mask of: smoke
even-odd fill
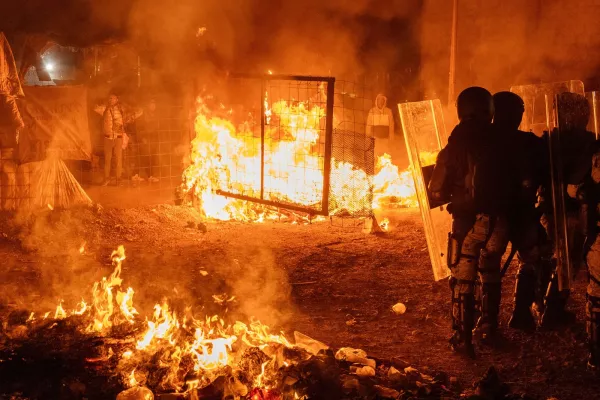
[[[303,2],[244,0],[207,0],[200,3],[194,0],[182,0],[168,4],[159,0],[139,0],[132,9],[129,21],[130,40],[145,53],[146,59],[153,67],[192,75],[200,69],[201,63],[236,72],[265,72],[269,69],[279,73],[348,75],[355,76],[370,72],[374,63],[382,69],[392,67],[405,57],[405,43],[413,45],[412,30],[414,15],[419,12],[420,0],[396,0],[389,2],[362,0],[353,2],[308,0]],[[387,25],[403,27],[408,33],[407,37],[394,37],[393,32],[384,32],[379,35],[375,27]],[[377,57],[373,60],[372,49],[377,49]],[[202,35],[197,35],[200,28],[206,28]]]
[[[471,85],[483,86],[493,91],[507,90],[510,86],[577,79],[590,82],[600,65],[600,61],[595,55],[600,47],[600,27],[597,23],[600,13],[600,8],[595,1],[586,0],[575,3],[565,0],[521,2],[517,0],[480,2],[463,0],[458,2],[457,58],[456,62],[457,92]],[[447,94],[452,11],[452,2],[442,2],[434,0],[425,0],[421,26],[422,60],[421,81],[429,97],[439,97],[445,100]]]
[[[91,210],[79,209],[71,212],[63,211],[40,211],[34,214],[22,212],[4,220],[1,229],[9,239],[19,244],[23,252],[17,257],[7,257],[0,278],[1,284],[0,304],[13,304],[24,309],[37,312],[53,310],[61,299],[67,304],[75,304],[89,294],[90,283],[99,279],[103,273],[99,263],[92,257],[81,254],[80,249],[88,247],[95,237],[90,231],[88,223],[82,221],[81,214],[88,216],[87,220],[93,219]]]
[[[262,322],[272,326],[283,326],[293,313],[290,297],[291,290],[285,269],[278,267],[273,253],[262,246],[248,246],[226,265],[219,267],[218,274],[225,282],[232,294],[236,296],[236,313],[240,314],[238,318],[243,321],[252,318],[257,318]]]

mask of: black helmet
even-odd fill
[[[491,122],[494,114],[494,108],[493,99],[491,93],[485,89],[480,87],[469,87],[460,93],[457,99],[457,110],[459,121],[467,120],[471,119],[482,120]]]
[[[508,91],[504,91],[494,94],[493,99],[495,111],[494,118],[494,124],[501,125],[513,129],[517,129],[521,123],[524,111],[525,111],[524,102],[522,98],[516,94]]]
[[[587,100],[584,96],[574,93],[566,92],[557,95],[557,107],[559,127],[567,129],[586,129],[590,116],[590,107]]]

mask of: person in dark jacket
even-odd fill
[[[574,93],[562,93],[557,96],[558,106],[558,127],[552,134],[560,134],[558,151],[554,153],[554,159],[560,160],[562,183],[565,189],[562,194],[565,206],[564,211],[566,215],[568,256],[571,270],[569,274],[573,277],[584,263],[584,246],[587,218],[585,214],[587,209],[582,203],[578,191],[591,171],[591,162],[595,139],[595,134],[586,130],[590,115],[589,104],[584,96]],[[570,293],[569,289],[559,290],[558,279],[560,271],[555,271],[547,288],[541,325],[544,328],[551,328],[575,321],[575,315],[565,309]],[[555,221],[550,207],[545,207],[548,211],[543,215],[542,221],[549,233],[549,237],[554,240],[553,235]],[[542,204],[554,204],[556,200],[551,193],[542,197]]]
[[[589,250],[586,258],[588,270],[588,284],[586,294],[586,330],[589,349],[588,368],[596,370],[600,365],[600,228],[600,142],[596,141],[592,148],[593,150],[593,156],[591,162],[591,172],[584,182],[583,191],[585,194],[585,201],[589,207],[589,223],[586,242],[589,244]]]
[[[469,356],[474,357],[473,330],[475,326],[476,296],[475,289],[478,276],[481,282],[481,315],[476,329],[485,338],[495,337],[497,329],[501,290],[500,273],[500,262],[508,243],[508,224],[506,216],[514,198],[517,185],[513,176],[512,167],[508,161],[508,142],[494,130],[491,124],[494,113],[492,95],[484,88],[472,87],[465,90],[458,96],[457,107],[459,122],[450,135],[448,145],[439,153],[429,186],[430,194],[434,200],[450,200],[448,208],[453,218],[452,231],[449,236],[448,263],[451,270],[450,284],[452,295],[452,325],[454,333],[450,341],[451,346],[457,350],[461,345]]]
[[[541,213],[536,207],[538,190],[549,174],[547,155],[547,145],[543,139],[530,132],[519,131],[524,111],[524,103],[521,97],[511,92],[500,92],[493,95],[495,110],[493,126],[513,144],[513,158],[517,171],[520,171],[521,187],[516,200],[516,207],[508,214],[511,242],[518,252],[519,270],[516,282],[513,313],[508,325],[512,328],[530,331],[535,330],[537,323],[530,309],[534,303],[540,304],[543,302],[544,290],[547,286],[552,254],[545,231],[540,221]]]

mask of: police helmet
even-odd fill
[[[491,93],[485,89],[480,87],[469,87],[460,93],[457,99],[457,108],[458,118],[462,121],[472,119],[490,121],[492,120],[494,113],[494,108],[493,99]]]
[[[494,118],[494,123],[512,128],[517,129],[521,123],[525,108],[523,99],[516,94],[508,91],[502,91],[493,95],[494,109],[495,109]]]

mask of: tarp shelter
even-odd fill
[[[21,163],[28,163],[31,170],[31,188],[30,197],[32,206],[37,207],[68,207],[80,204],[91,204],[91,200],[68,169],[63,160],[91,160],[92,149],[88,124],[87,103],[87,89],[83,86],[25,87],[25,98],[20,104],[25,124],[19,143],[19,159]]]
[[[83,86],[39,86],[39,87],[25,87],[25,98],[20,104],[25,125],[19,145],[19,158],[21,162],[41,161],[50,154],[64,160],[91,160],[92,148],[88,123],[87,98],[87,89]]]
[[[4,210],[31,207],[67,207],[77,204],[91,204],[91,200],[65,165],[63,159],[86,160],[91,159],[91,144],[87,116],[87,94],[84,87],[31,87],[23,90],[11,48],[4,34],[0,31],[0,209]]]

